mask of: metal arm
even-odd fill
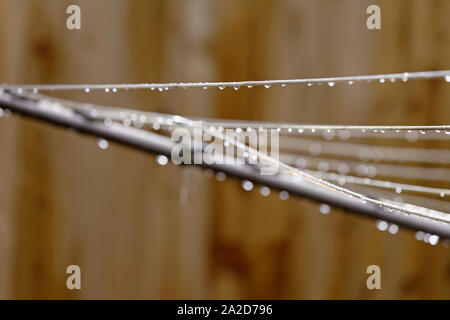
[[[115,123],[108,125],[101,122],[91,120],[81,114],[61,105],[49,105],[44,103],[38,98],[34,98],[29,95],[14,93],[8,91],[0,90],[0,106],[16,113],[60,126],[73,129],[85,134],[100,137],[154,154],[161,154],[170,157],[174,143],[169,138],[146,131],[120,125]],[[415,230],[420,230],[446,238],[450,238],[450,224],[423,217],[402,213],[390,212],[379,206],[343,195],[305,180],[294,182],[280,175],[269,176],[260,174],[254,167],[247,165],[221,164],[214,164],[208,165],[204,163],[199,166],[221,172],[240,179],[245,179],[280,190],[284,190],[294,195],[307,198],[352,212],[387,221]]]

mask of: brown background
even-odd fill
[[[319,215],[316,204],[292,198],[282,203],[274,192],[268,199],[255,192],[245,193],[237,181],[213,182],[196,169],[181,169],[173,166],[159,167],[151,156],[116,145],[105,151],[98,150],[94,139],[30,120],[13,117],[0,120],[0,298],[371,298],[450,298],[450,257],[448,249],[417,242],[411,232],[402,230],[395,236],[377,231],[372,221],[335,210],[328,216]],[[450,0],[361,1],[357,0],[226,0],[178,0],[156,1],[132,0],[0,0],[0,83],[103,83],[269,79],[450,69]],[[112,94],[65,94],[67,98],[185,115],[310,123],[355,124],[448,124],[450,119],[450,88],[442,81],[418,81],[406,84],[315,87],[261,88],[223,91],[181,90],[161,93],[131,92]],[[82,30],[67,31],[65,8],[73,2],[82,8]],[[67,291],[65,268],[75,263],[82,268],[82,291]],[[365,25],[368,4],[379,4],[382,10],[382,31],[369,31]],[[366,266],[378,264],[382,271],[382,290],[373,292],[366,289]]]

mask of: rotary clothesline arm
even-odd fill
[[[286,191],[294,195],[310,199],[352,212],[397,224],[414,230],[418,230],[437,235],[443,238],[450,238],[450,224],[436,221],[432,219],[413,215],[395,212],[390,212],[384,208],[369,202],[363,202],[359,199],[353,198],[335,191],[330,190],[306,180],[294,181],[280,175],[261,175],[258,169],[249,165],[223,164],[209,164],[203,163],[199,166],[219,172],[223,172],[229,176],[247,180],[276,189]],[[39,98],[34,98],[5,90],[0,90],[0,107],[11,110],[12,112],[60,126],[73,129],[82,133],[102,138],[151,153],[170,157],[174,143],[169,138],[146,131],[113,123],[108,125],[98,121],[93,121],[79,112],[73,112],[71,108],[59,109],[51,106],[46,107]]]

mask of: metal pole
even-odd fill
[[[221,164],[203,164],[199,165],[240,179],[244,179],[276,189],[286,191],[294,195],[307,198],[352,212],[387,221],[415,230],[427,232],[445,238],[450,238],[450,224],[410,214],[391,212],[382,207],[332,191],[306,180],[294,182],[280,175],[261,175],[257,169],[249,165]],[[99,137],[151,153],[164,155],[170,158],[172,149],[175,144],[169,138],[146,131],[120,125],[115,123],[107,125],[101,122],[91,120],[79,113],[73,111],[69,108],[61,108],[45,106],[40,100],[24,95],[0,90],[0,106],[16,113],[64,127],[74,129],[82,133]]]

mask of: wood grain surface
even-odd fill
[[[0,298],[76,299],[125,298],[148,299],[170,298],[341,299],[413,299],[450,298],[450,250],[441,245],[433,247],[416,241],[412,232],[402,230],[395,236],[376,230],[373,221],[337,210],[325,216],[318,213],[318,204],[302,199],[280,200],[275,191],[266,199],[256,191],[244,192],[239,182],[229,179],[221,183],[206,177],[200,170],[157,165],[153,156],[113,144],[106,152],[97,148],[96,139],[14,116],[0,119]],[[446,0],[226,0],[162,0],[0,0],[0,83],[98,83],[256,80],[450,69],[450,1]],[[450,120],[450,88],[444,81],[418,81],[405,84],[362,84],[357,86],[264,88],[233,90],[176,90],[160,93],[137,91],[112,94],[96,93],[64,93],[59,96],[71,99],[182,115],[306,123],[413,125],[449,124]],[[366,7],[375,1],[382,9],[382,30],[371,31],[366,28]],[[372,264],[380,265],[382,272],[382,290],[370,292],[366,287],[366,267]],[[66,30],[66,7],[73,3],[80,5],[82,12],[82,30]],[[82,291],[69,291],[66,287],[66,266],[78,264],[82,271]]]

